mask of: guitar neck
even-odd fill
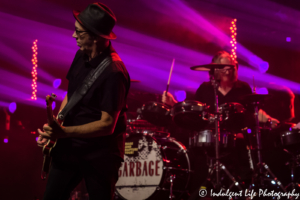
[[[47,110],[47,118],[48,124],[52,124],[54,120],[53,119],[53,113],[52,104],[54,101],[56,97],[55,93],[54,95],[53,93],[51,96],[49,94],[46,98]]]

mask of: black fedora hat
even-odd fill
[[[97,2],[87,6],[87,8],[81,12],[73,10],[73,14],[76,20],[82,25],[90,31],[95,34],[104,38],[109,39],[116,39],[116,35],[112,32],[112,30],[116,22],[116,18],[114,14],[107,6],[102,3]]]

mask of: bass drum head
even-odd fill
[[[162,179],[163,173],[163,157],[161,153],[160,148],[158,144],[155,139],[148,135],[134,134],[126,138],[125,146],[125,150],[124,161],[121,166],[119,170],[119,178],[116,184],[116,191],[119,196],[125,199],[132,200],[136,200],[147,199],[153,195],[159,186]]]

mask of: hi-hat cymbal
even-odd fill
[[[137,83],[141,82],[141,81],[133,79],[131,79],[130,82],[137,82]]]
[[[222,69],[226,67],[234,67],[234,65],[228,64],[221,64],[211,63],[209,64],[201,65],[190,67],[190,69],[197,71],[210,71],[212,69]]]
[[[272,95],[266,94],[248,94],[243,96],[239,99],[242,101],[246,103],[260,102],[261,101],[266,100],[270,98],[271,98]]]

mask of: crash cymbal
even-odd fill
[[[242,101],[246,103],[260,102],[261,101],[266,100],[270,98],[271,98],[272,95],[266,94],[248,94],[243,96],[239,99]]]
[[[137,82],[137,83],[141,82],[141,81],[133,79],[131,79],[130,82]]]
[[[210,71],[212,69],[222,69],[226,67],[234,67],[234,65],[228,64],[219,64],[211,63],[209,64],[201,65],[190,67],[190,69],[197,71]]]

